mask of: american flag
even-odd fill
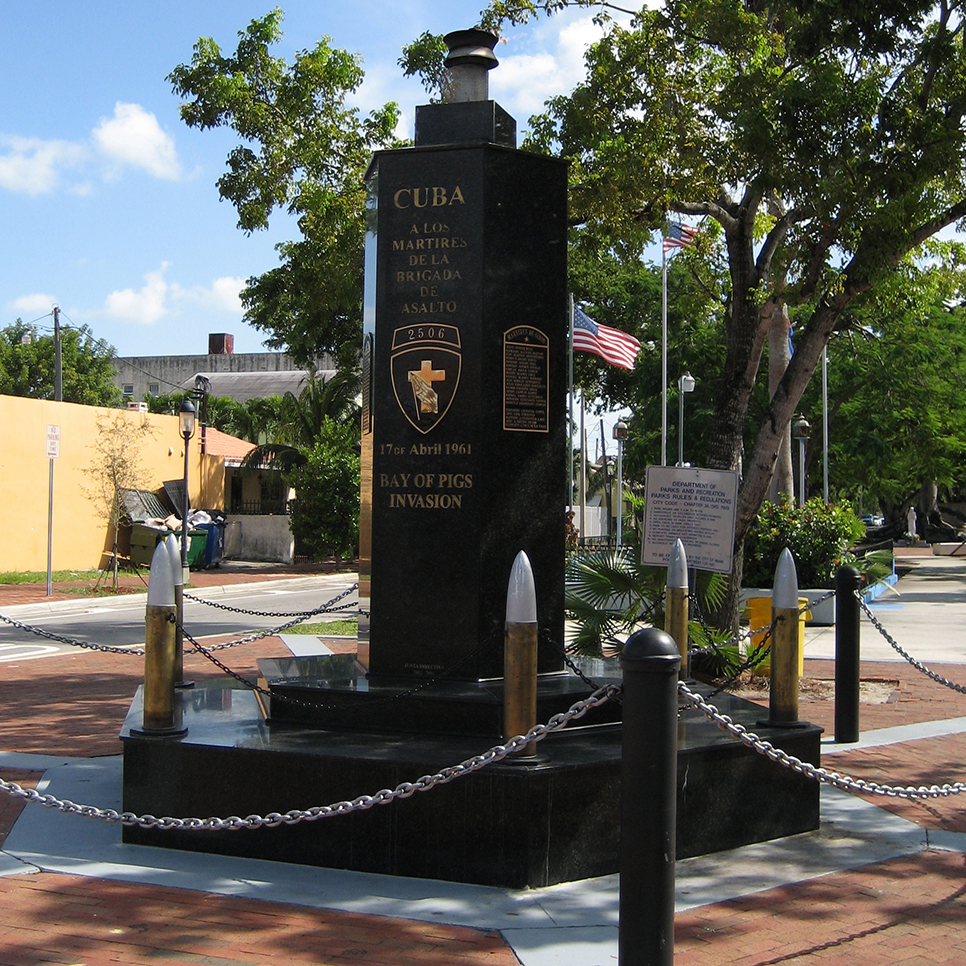
[[[632,336],[619,330],[595,322],[575,305],[574,310],[573,341],[573,349],[596,354],[614,366],[626,369],[632,369],[637,355],[641,348],[640,342]]]
[[[669,225],[667,234],[663,238],[663,250],[665,253],[674,248],[680,248],[692,246],[696,241],[699,231],[681,223],[673,223]]]

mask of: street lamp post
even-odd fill
[[[189,495],[188,491],[189,453],[188,443],[194,432],[196,419],[196,409],[191,400],[186,398],[180,407],[179,416],[179,423],[180,431],[184,444],[184,468],[183,483],[181,561],[183,573],[187,576],[188,566],[188,527]]]
[[[678,379],[679,399],[679,423],[678,446],[678,466],[684,466],[684,397],[686,393],[694,392],[696,382],[695,378],[688,371]]]
[[[806,501],[805,486],[805,449],[806,443],[810,436],[810,423],[802,415],[792,424],[792,437],[798,441],[799,455],[799,507],[804,507]]]
[[[613,427],[613,436],[617,440],[618,456],[618,468],[617,491],[618,498],[617,521],[617,549],[620,550],[622,545],[622,519],[623,497],[622,466],[623,444],[628,435],[628,425],[622,418]]]

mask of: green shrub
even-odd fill
[[[812,498],[801,508],[786,501],[779,504],[764,503],[745,539],[744,550],[743,585],[749,587],[772,587],[778,558],[786,546],[794,555],[800,588],[830,588],[834,586],[835,572],[843,565],[857,562],[849,550],[865,533],[865,528],[848,503],[826,504],[819,498]]]
[[[306,454],[306,462],[288,475],[287,479],[297,492],[293,502],[291,520],[292,529],[303,548],[316,559],[329,554],[351,558],[358,546],[359,514],[360,461],[355,449],[355,434],[352,426],[337,423],[326,417],[321,425],[319,439]]]

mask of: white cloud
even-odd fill
[[[227,312],[242,315],[243,309],[239,295],[246,282],[242,277],[226,276],[214,279],[210,286],[195,285],[188,290],[174,283],[171,287],[171,295],[174,300],[192,303],[210,311]]]
[[[240,292],[246,286],[246,281],[240,277],[233,277],[227,276],[215,279],[212,285],[212,296],[215,306],[222,310],[242,314],[243,308],[240,297]]]
[[[92,138],[99,151],[114,164],[141,168],[156,177],[167,180],[178,180],[181,176],[181,168],[177,157],[173,139],[161,129],[156,117],[137,104],[118,102],[115,106],[113,118],[102,118],[100,124],[92,131]]]
[[[156,117],[139,105],[117,102],[112,118],[103,118],[91,134],[91,143],[0,134],[0,189],[33,196],[50,193],[63,186],[72,194],[86,196],[92,192],[90,179],[64,184],[66,172],[95,165],[99,157],[104,178],[117,177],[125,166],[139,168],[160,179],[179,180],[182,174],[173,139],[161,129]]]
[[[589,46],[599,40],[603,34],[603,29],[595,23],[592,16],[582,16],[568,22],[551,17],[534,28],[527,44],[532,50],[527,53],[512,53],[513,44],[499,45],[495,51],[500,61],[499,67],[491,74],[492,96],[497,100],[505,99],[508,105],[512,105],[519,124],[525,124],[529,117],[543,111],[545,101],[554,95],[569,93],[585,76],[584,54]]]
[[[53,296],[42,293],[30,293],[7,303],[7,309],[12,312],[20,313],[31,318],[50,312],[56,300]]]
[[[162,262],[160,269],[143,275],[145,283],[138,292],[130,288],[113,291],[105,300],[105,313],[112,317],[146,325],[152,324],[167,314],[168,310],[166,304],[169,286],[163,276],[170,263]]]
[[[34,196],[51,192],[59,185],[62,171],[72,168],[84,159],[86,152],[82,145],[60,140],[47,140],[5,135],[0,135],[0,149],[5,149],[0,155],[0,187],[15,192]]]
[[[186,288],[173,281],[169,282],[165,276],[171,263],[162,261],[160,268],[144,274],[144,285],[139,289],[128,288],[114,291],[105,299],[104,312],[111,317],[149,326],[166,316],[181,314],[183,304],[202,309],[209,313],[226,312],[240,316],[243,311],[239,295],[246,282],[242,277],[225,276],[214,279],[210,286],[198,285]]]

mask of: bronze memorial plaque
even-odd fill
[[[549,433],[549,340],[545,333],[532,326],[520,325],[504,331],[504,378],[503,429],[507,431],[534,432]]]

